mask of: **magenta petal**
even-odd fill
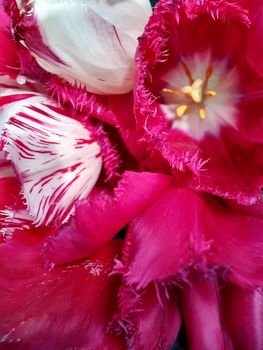
[[[240,4],[241,3],[243,7],[248,9],[250,14],[250,16],[252,19],[254,15],[259,11],[262,6],[262,1],[260,0],[252,0],[254,1],[248,0],[240,0]]]
[[[11,39],[11,38],[8,34],[8,24],[9,20],[5,13],[4,12],[1,7],[2,7],[1,3],[0,2],[0,41],[1,45],[0,66],[0,75],[4,75],[6,74],[14,76],[16,76],[17,72],[18,65],[17,61],[16,50],[15,46]]]
[[[124,284],[121,286],[119,294],[120,310],[117,320],[117,330],[122,331],[126,338],[128,349],[135,350],[146,350],[150,349],[159,350],[169,350],[176,339],[181,325],[181,319],[177,302],[177,297],[174,287],[151,285],[145,291],[138,292]]]
[[[185,286],[181,293],[182,314],[186,330],[189,350],[234,350],[232,347],[230,342],[222,328],[220,317],[220,309],[218,297],[218,287],[215,281],[201,280],[196,279],[193,284]]]
[[[126,172],[118,184],[113,193],[103,191],[94,192],[88,199],[77,206],[75,216],[68,225],[58,231],[57,236],[51,237],[47,242],[44,253],[46,259],[53,263],[58,264],[78,259],[89,255],[98,249],[111,239],[127,224],[146,207],[152,203],[169,185],[172,180],[169,176],[159,174]]]
[[[226,200],[224,204],[234,212],[244,215],[251,216],[257,218],[263,219],[263,202],[261,201],[259,201],[253,205],[248,206],[239,204],[234,200]]]
[[[149,207],[133,220],[129,228],[124,249],[124,273],[130,286],[134,284],[139,288],[143,288],[153,281],[162,281],[173,278],[179,273],[184,274],[189,266],[201,262],[206,266],[225,271],[229,274],[229,278],[242,285],[262,285],[263,263],[262,254],[263,244],[262,240],[263,220],[235,213],[221,205],[218,201],[207,195],[200,195],[188,190],[171,187]]]
[[[204,191],[222,197],[230,199],[235,199],[241,204],[250,205],[256,203],[260,196],[260,190],[263,180],[263,164],[262,160],[263,156],[263,149],[261,144],[253,143],[245,139],[241,139],[235,131],[228,129],[221,132],[220,138],[216,138],[208,136],[202,141],[202,149],[201,156],[207,161],[199,171],[198,176],[190,176],[184,179],[186,185],[198,191]]]
[[[119,282],[116,276],[109,277],[108,275],[112,268],[114,258],[120,249],[120,242],[113,241],[97,254],[73,265],[60,266],[49,272],[44,266],[40,254],[40,249],[43,238],[39,232],[33,234],[25,232],[0,245],[0,281],[1,285],[0,294],[0,349],[28,350],[87,349],[124,349],[121,341],[115,336],[108,333],[108,324],[117,306],[117,293]]]
[[[263,295],[262,290],[258,289],[252,290],[243,289],[236,286],[230,285],[222,289],[222,310],[225,326],[232,340],[235,349],[250,350],[250,349],[257,350],[263,350]]]
[[[124,263],[127,268],[126,276],[129,284],[136,284],[139,288],[143,288],[153,281],[162,281],[173,277],[179,272],[181,272],[195,261],[197,257],[203,253],[209,247],[209,242],[205,242],[202,237],[205,232],[206,226],[204,221],[202,220],[206,214],[202,198],[190,191],[174,187],[170,187],[161,197],[137,217],[130,225],[124,249]]]
[[[13,177],[8,177],[4,178],[0,178],[0,210],[4,209],[7,206],[12,206],[17,199],[17,198],[20,191],[20,187],[18,181]]]
[[[210,227],[206,232],[206,238],[211,241],[211,245],[208,257],[210,263],[218,266],[225,267],[230,273],[230,278],[237,284],[245,286],[262,286],[263,268],[263,258],[262,254],[263,246],[262,236],[263,226],[263,220],[246,215],[238,214],[222,206],[216,200],[210,199],[206,201],[209,209],[206,214],[205,220],[210,223]]]
[[[263,76],[263,64],[262,60],[263,50],[262,33],[263,27],[263,7],[262,7],[255,17],[252,23],[251,29],[248,42],[247,53],[247,59],[254,69],[256,69],[258,73],[262,76]]]

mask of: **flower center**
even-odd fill
[[[226,60],[213,60],[209,52],[207,53],[197,53],[190,57],[186,57],[185,61],[180,61],[175,68],[171,70],[162,77],[165,86],[161,91],[164,103],[160,105],[167,119],[171,121],[171,129],[180,129],[196,139],[200,140],[208,133],[217,135],[223,125],[228,124],[235,127],[236,114],[237,112],[237,102],[240,96],[238,86],[238,77],[236,68],[229,69]]]
[[[179,96],[182,103],[182,97],[186,102],[181,104],[176,108],[176,115],[179,117],[183,117],[189,108],[197,108],[199,112],[199,116],[201,119],[205,119],[207,114],[206,113],[205,106],[204,102],[206,98],[216,96],[216,91],[212,90],[208,90],[208,86],[207,88],[209,78],[212,73],[212,69],[210,65],[207,69],[205,80],[200,79],[193,80],[192,76],[189,69],[185,63],[182,63],[187,76],[188,76],[190,85],[185,85],[180,90],[176,90],[169,88],[164,88],[161,90],[165,93],[170,94],[174,96],[174,102],[181,102],[177,101]]]

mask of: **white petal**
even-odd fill
[[[63,111],[44,97],[36,94],[35,96],[5,106],[5,113],[12,116],[6,126],[3,138],[5,143],[4,149],[13,163],[21,181],[22,191],[27,203],[29,214],[34,217],[36,225],[58,225],[66,221],[73,212],[76,201],[87,197],[94,186],[99,176],[102,164],[99,145],[92,139],[89,131],[79,122],[66,116]]]
[[[28,40],[25,36],[25,43],[32,52],[41,66],[46,70],[63,78],[73,84],[85,87],[88,91],[101,94],[116,94],[125,93],[131,90],[133,85],[134,57],[137,44],[137,37],[142,33],[151,13],[151,8],[149,0],[86,0],[72,1],[34,0],[33,5],[43,43],[35,42],[32,46],[32,34]]]

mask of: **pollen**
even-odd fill
[[[181,105],[176,109],[176,113],[178,117],[182,117],[185,113],[188,107],[187,105]]]
[[[207,96],[212,96],[213,97],[217,95],[216,91],[210,90],[208,92],[207,90],[207,94],[206,92]]]
[[[201,108],[199,111],[200,118],[202,119],[206,119],[206,112],[204,108]]]

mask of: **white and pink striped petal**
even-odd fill
[[[5,120],[3,136],[4,148],[7,158],[11,160],[18,175],[22,186],[22,193],[26,201],[29,213],[34,219],[35,225],[58,225],[65,222],[73,212],[76,201],[86,198],[94,186],[99,176],[102,164],[100,153],[100,147],[92,137],[90,132],[78,121],[70,118],[59,108],[44,96],[31,93],[31,96],[26,93],[23,99],[22,92],[17,91],[17,95],[13,94],[14,102],[10,102],[1,107],[1,118]]]
[[[18,33],[21,42],[34,56],[41,67],[75,85],[84,87],[90,92],[102,94],[119,94],[126,93],[132,90],[134,70],[134,58],[137,45],[137,39],[142,33],[152,11],[149,0],[116,0],[108,1],[88,0],[71,1],[35,0],[33,1],[16,1],[20,14],[24,19],[19,21],[19,25],[14,28]]]
[[[12,236],[15,231],[20,230],[29,230],[33,223],[33,218],[29,215],[25,209],[19,209],[7,208],[3,210],[0,210],[0,232],[4,237],[8,237]]]

